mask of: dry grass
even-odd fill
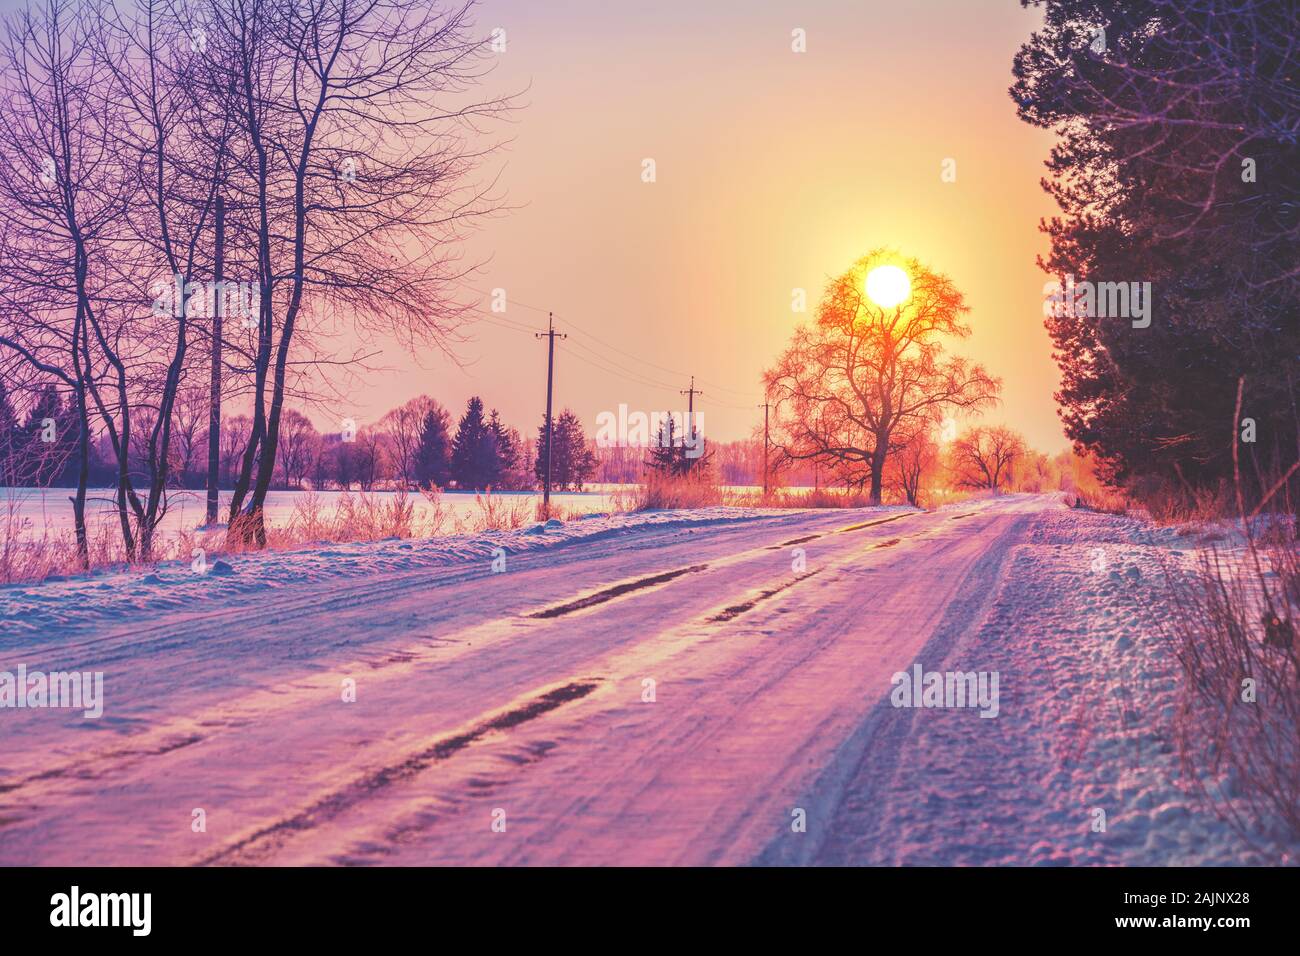
[[[84,572],[85,568],[77,550],[75,536],[72,532],[51,533],[44,529],[37,535],[30,520],[19,516],[17,499],[9,498],[0,514],[0,584],[10,584],[28,581],[38,581],[53,577]],[[90,568],[125,565],[125,552],[120,540],[106,526],[89,529],[87,545]]]
[[[649,472],[641,484],[615,492],[613,496],[615,509],[621,511],[641,511],[698,508],[724,504],[724,489],[710,476],[667,476],[654,472]]]
[[[476,512],[463,519],[444,504],[437,488],[424,493],[426,505],[420,514],[409,495],[343,494],[331,504],[311,491],[295,500],[293,511],[286,524],[267,526],[267,548],[273,550],[290,550],[312,544],[366,542],[515,529],[534,521],[532,498],[506,498],[489,492],[475,496]],[[0,513],[0,584],[43,580],[55,576],[80,573],[84,570],[76,552],[75,539],[71,533],[36,532],[30,520],[19,517],[16,500]],[[144,567],[171,560],[189,561],[200,548],[208,559],[253,550],[236,536],[228,536],[223,528],[180,531],[159,537],[155,545],[155,560]],[[112,522],[93,525],[89,548],[91,569],[127,566],[124,548]]]
[[[517,497],[507,498],[493,496],[489,488],[484,494],[475,493],[475,502],[479,512],[471,521],[469,527],[458,521],[456,526],[458,533],[469,531],[476,532],[490,530],[497,531],[514,530],[530,522],[535,511],[532,498]]]
[[[0,512],[0,583],[11,583],[22,580],[39,579],[61,572],[60,553],[63,549],[56,546],[47,534],[38,539],[31,536],[30,521],[20,518],[17,509],[17,502],[10,499],[4,512]]]
[[[543,522],[554,519],[566,522],[586,516],[592,512],[577,508],[567,508],[562,505],[552,501],[549,506],[544,505],[540,497],[535,500],[533,512],[534,521]]]
[[[711,477],[674,477],[650,473],[642,484],[619,489],[611,494],[611,510],[621,512],[698,508],[722,505],[732,507],[785,509],[840,509],[871,507],[869,494],[860,489],[825,487],[815,489],[778,487],[771,488],[766,495],[759,489],[739,490],[724,487]]]
[[[285,524],[267,526],[267,549],[290,550],[312,544],[360,542],[514,530],[550,518],[568,522],[588,513],[553,502],[547,511],[538,498],[493,494],[491,490],[475,495],[475,512],[464,518],[447,506],[438,488],[423,490],[424,507],[417,511],[414,500],[403,492],[394,496],[347,492],[331,501],[310,490],[296,498],[291,516]],[[868,502],[864,494],[838,489],[776,489],[765,498],[760,492],[735,492],[724,489],[712,478],[673,478],[654,475],[643,484],[615,491],[611,496],[610,512],[695,508],[719,505],[785,508],[844,508],[865,506]],[[8,514],[0,513],[0,583],[40,580],[55,575],[81,572],[72,535],[35,534],[30,522],[18,517],[16,503],[11,502]],[[202,549],[208,559],[255,549],[220,528],[186,531],[160,536],[155,546],[156,563],[172,560],[190,560],[196,549]],[[91,568],[125,565],[124,551],[109,522],[100,526],[91,548]]]
[[[267,548],[274,550],[287,550],[311,543],[340,543],[412,538],[426,533],[424,525],[416,520],[414,503],[404,491],[390,498],[364,493],[342,495],[329,507],[317,493],[307,492],[297,499],[288,522],[283,525],[267,525]],[[183,532],[175,536],[180,543],[182,557],[187,556],[186,545],[203,548],[210,555],[256,550],[219,529],[209,531]]]
[[[1263,522],[1243,523],[1248,540],[1243,561],[1232,563],[1213,546],[1199,553],[1195,569],[1189,576],[1167,571],[1175,611],[1169,624],[1184,678],[1182,703],[1175,728],[1184,770],[1196,793],[1249,844],[1293,863],[1300,844],[1300,662],[1296,642],[1296,624],[1300,619],[1300,556],[1294,523],[1285,516],[1268,515]]]
[[[763,507],[783,509],[826,509],[867,507],[871,505],[869,495],[857,489],[831,488],[822,487],[814,489],[804,488],[773,488],[765,497],[761,491],[729,493],[726,504],[745,507]]]
[[[1067,495],[1067,501],[1071,507],[1096,512],[1122,516],[1128,513],[1130,505],[1128,500],[1122,493],[1103,488],[1086,491],[1080,491],[1072,498]]]
[[[1162,525],[1210,523],[1236,516],[1236,506],[1231,485],[1226,483],[1213,488],[1181,488],[1167,481],[1146,479],[1136,481],[1127,489],[1130,498],[1137,501],[1154,522]]]

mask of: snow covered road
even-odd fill
[[[887,711],[893,674],[917,663],[975,672],[1009,665],[970,641],[988,622],[1000,593],[1050,580],[1007,581],[1008,569],[1033,547],[1045,521],[1086,521],[1045,496],[1006,496],[927,513],[894,509],[771,513],[722,510],[601,518],[474,539],[403,542],[241,558],[224,577],[176,568],[149,577],[133,572],[0,591],[0,669],[104,671],[104,715],[97,720],[54,709],[0,709],[0,864],[724,864],[758,862],[909,862],[908,846],[927,833],[937,863],[952,840],[932,813],[896,833],[887,824],[908,817],[907,798],[894,788],[911,767],[942,757],[942,741],[916,755],[920,711]],[[990,855],[954,849],[954,862],[1032,861],[1035,850],[1013,835],[1026,825],[993,796],[974,802],[984,846],[1011,847]],[[974,709],[942,714],[1032,776],[1014,745],[1017,711],[986,721]],[[966,766],[939,795],[955,821],[981,774]],[[1022,745],[1055,770],[1053,727]],[[1088,831],[1082,808],[1078,821],[1043,818],[1063,834]],[[1094,846],[1078,862],[1112,861]]]

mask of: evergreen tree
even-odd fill
[[[712,450],[692,458],[689,452],[699,439],[698,431],[692,426],[691,442],[688,444],[686,435],[677,433],[676,421],[672,415],[668,415],[661,421],[655,444],[650,450],[650,457],[645,463],[646,467],[666,476],[681,477],[693,473],[702,473],[712,457]]]
[[[538,429],[538,436],[536,444],[536,454],[534,466],[534,472],[539,485],[544,487],[547,479],[547,450],[550,444],[545,415]],[[559,461],[561,450],[557,445],[551,464],[552,480],[552,487],[557,486],[556,476],[560,474],[561,465]]]
[[[0,486],[18,486],[18,455],[21,439],[18,419],[11,403],[3,381],[0,381]]]
[[[21,470],[28,472],[29,482],[41,487],[63,484],[71,465],[77,437],[76,425],[67,411],[55,384],[46,384],[40,391],[26,423],[20,431],[21,446],[18,455]]]
[[[553,422],[554,439],[555,445],[552,457],[552,489],[581,491],[583,484],[590,480],[596,469],[597,463],[595,454],[588,448],[586,438],[579,417],[570,409],[565,409]],[[545,481],[547,440],[545,419],[539,428],[535,472],[540,483]]]
[[[565,409],[558,422],[559,432],[559,439],[566,447],[565,457],[567,464],[567,470],[565,488],[576,491],[581,491],[585,483],[590,481],[596,470],[597,464],[596,456],[590,449],[580,419],[571,409]]]
[[[476,396],[469,399],[465,413],[460,420],[452,446],[451,465],[452,476],[460,488],[477,490],[494,486],[499,476],[498,454],[495,436],[484,418],[482,400]]]
[[[1053,246],[1043,265],[1053,276],[1095,283],[1150,282],[1147,316],[1140,321],[1065,306],[1046,321],[1063,377],[1058,399],[1067,436],[1099,458],[1105,478],[1134,490],[1214,488],[1232,480],[1237,382],[1245,378],[1242,416],[1258,423],[1258,444],[1238,447],[1253,461],[1296,460],[1300,344],[1297,221],[1300,187],[1295,131],[1300,124],[1293,71],[1281,65],[1293,59],[1294,6],[1208,2],[1192,11],[1170,0],[1049,0],[1044,29],[1035,32],[1016,57],[1013,95],[1026,122],[1062,131],[1049,163],[1052,179],[1045,184],[1062,211],[1044,224]],[[1256,481],[1254,467],[1243,466],[1244,481]],[[1300,477],[1292,482],[1292,500],[1299,500]]]
[[[500,418],[498,411],[494,409],[490,414],[488,426],[495,443],[497,458],[497,477],[496,486],[504,489],[517,490],[526,485],[525,468],[522,461],[522,441],[517,430],[506,425]]]
[[[415,477],[420,487],[425,488],[432,486],[442,488],[447,486],[451,479],[451,440],[449,432],[449,416],[446,410],[440,406],[435,406],[427,411],[424,417],[414,460]]]

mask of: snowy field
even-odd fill
[[[236,556],[222,569],[198,575],[182,563],[0,589],[0,670],[103,672],[103,716],[53,709],[0,709],[0,864],[282,864],[1198,864],[1265,863],[1182,791],[1170,733],[1177,667],[1160,632],[1159,560],[1185,557],[1189,542],[1133,519],[1069,510],[1054,496],[1008,495],[926,512],[898,508],[779,512],[727,508],[601,516],[504,532]],[[921,672],[997,674],[996,706],[898,706],[896,676]]]
[[[73,514],[69,498],[74,489],[0,488],[0,515],[13,514],[29,533],[72,534]],[[175,490],[169,493],[169,507],[161,526],[163,536],[181,531],[193,531],[204,523],[206,504],[205,493],[201,490]],[[580,493],[553,493],[551,501],[569,511],[592,513],[610,509],[613,490],[612,486],[600,490]],[[117,518],[112,489],[91,489],[88,494],[88,520],[93,530],[101,526],[115,531]],[[295,503],[302,500],[307,493],[299,491],[270,491],[267,498],[266,519],[272,525],[285,526],[293,515]],[[472,519],[479,510],[472,492],[445,492],[441,497],[442,505],[452,515],[466,521]],[[534,492],[493,492],[508,508],[518,502],[530,505],[542,496]],[[420,493],[409,493],[406,498],[415,506],[417,523],[427,523],[431,513],[429,502]],[[322,491],[315,494],[324,509],[332,513],[345,492]],[[223,491],[220,496],[219,519],[225,521],[231,495]],[[396,492],[377,491],[370,494],[380,502],[396,498]],[[350,494],[355,498],[361,493],[354,490]]]
[[[70,496],[74,489],[0,488],[0,517],[20,538],[72,535],[74,527]],[[635,493],[636,485],[590,484],[584,492],[552,492],[551,503],[565,514],[597,514],[619,509]],[[313,496],[324,514],[334,514],[345,495],[357,499],[364,494],[358,490],[347,492],[269,491],[265,516],[270,526],[284,527],[292,520],[296,506]],[[203,525],[206,508],[205,492],[198,490],[174,490],[169,493],[167,511],[160,525],[162,541],[181,532],[193,532]],[[471,526],[484,513],[475,492],[446,491],[440,495],[444,530],[449,532],[458,525]],[[114,542],[118,536],[118,518],[112,489],[91,489],[88,493],[88,519],[92,539],[100,529]],[[504,510],[522,509],[531,520],[542,497],[541,492],[491,492],[491,497]],[[414,509],[414,524],[417,529],[427,528],[434,519],[434,505],[419,492],[408,492],[405,497]],[[398,492],[379,490],[363,495],[381,504],[397,499]],[[219,496],[218,522],[225,522],[231,495],[224,491]],[[725,490],[734,492],[758,492],[758,487],[734,486]]]

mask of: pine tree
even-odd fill
[[[493,408],[488,421],[488,427],[494,439],[497,457],[497,477],[496,486],[504,489],[517,490],[525,486],[525,467],[522,462],[522,441],[517,430],[506,425],[500,418],[498,411]]]
[[[596,455],[589,446],[588,440],[579,418],[573,411],[566,409],[561,421],[569,445],[570,475],[570,487],[576,491],[581,491],[586,482],[590,481],[596,471],[598,463]]]
[[[1104,477],[1137,493],[1215,489],[1234,478],[1234,413],[1238,379],[1245,378],[1242,415],[1258,423],[1259,446],[1237,447],[1237,452],[1286,465],[1298,455],[1296,354],[1300,354],[1300,283],[1296,283],[1296,215],[1300,186],[1294,132],[1300,123],[1293,71],[1278,67],[1291,53],[1294,5],[1210,3],[1199,15],[1172,15],[1179,5],[1097,0],[1049,0],[1044,30],[1035,32],[1016,57],[1014,95],[1023,119],[1035,126],[1061,129],[1045,185],[1062,210],[1043,225],[1053,244],[1043,263],[1052,276],[1096,283],[1150,282],[1144,325],[1094,308],[1077,312],[1068,301],[1046,321],[1062,376],[1057,398],[1067,435],[1099,460]],[[1100,46],[1088,47],[1087,32],[1104,25]],[[1257,471],[1242,466],[1248,496]],[[1299,501],[1300,477],[1289,492]]]
[[[18,452],[20,445],[19,423],[3,381],[0,381],[0,487],[13,487],[18,485]]]
[[[442,488],[447,486],[451,479],[451,441],[449,433],[449,414],[439,405],[427,411],[424,417],[415,456],[414,465],[415,478],[421,488],[435,487]]]
[[[74,424],[68,416],[57,388],[54,384],[46,384],[41,389],[20,434],[21,445],[18,454],[22,469],[30,472],[30,478],[35,485],[45,487],[62,483],[75,447],[76,433]]]
[[[536,444],[536,454],[534,468],[534,473],[540,485],[545,486],[547,478],[547,450],[550,444],[545,415],[538,429],[538,438]],[[559,460],[563,453],[562,443],[557,441],[551,464],[552,487],[559,487],[558,477],[565,466]],[[558,427],[556,433],[558,439]]]
[[[684,474],[687,469],[685,456],[680,437],[676,435],[675,422],[672,416],[667,416],[660,424],[655,443],[649,450],[649,457],[645,463],[647,468],[660,474],[673,476]]]
[[[712,451],[693,457],[688,453],[690,449],[685,434],[678,434],[674,417],[669,415],[661,421],[655,444],[650,450],[650,457],[645,463],[646,467],[665,476],[680,477],[693,473],[700,473],[706,469],[712,457]],[[690,445],[694,445],[699,439],[698,432],[693,426]]]
[[[476,396],[469,398],[466,411],[459,423],[452,447],[451,464],[452,476],[460,488],[478,490],[494,486],[499,476],[498,454],[495,436],[484,418],[482,400]]]
[[[590,480],[596,469],[596,457],[587,446],[586,438],[579,417],[570,409],[565,409],[553,423],[555,446],[552,458],[552,487],[561,490],[581,490],[584,483]],[[539,481],[545,481],[546,463],[545,457],[547,440],[544,420],[539,433],[535,471]]]

